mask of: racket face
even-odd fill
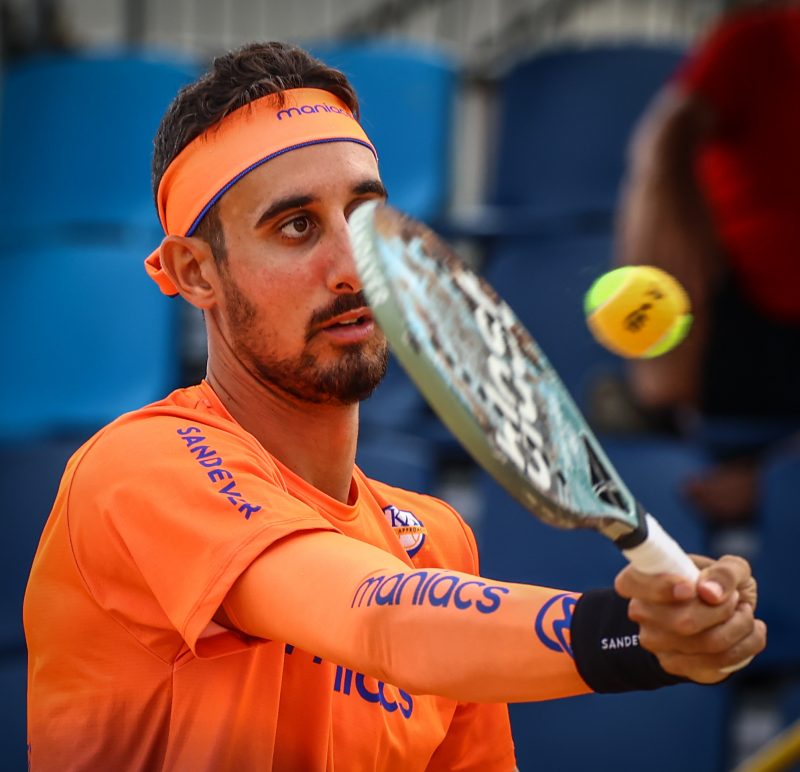
[[[541,350],[510,308],[484,280],[471,271],[430,229],[386,205],[370,202],[359,207],[350,217],[350,233],[355,260],[369,304],[395,355],[433,409],[465,448],[507,491],[542,520],[562,528],[591,527],[616,540],[640,528],[640,508],[609,462],[578,409]]]

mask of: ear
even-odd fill
[[[183,298],[193,305],[207,311],[217,303],[217,271],[210,245],[204,240],[194,237],[166,236],[159,247],[162,267],[174,284]]]

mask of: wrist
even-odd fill
[[[673,675],[664,669],[655,655],[641,647],[639,640],[639,625],[628,618],[628,602],[610,588],[585,592],[576,604],[571,625],[571,644],[578,672],[590,688],[599,693],[607,693],[637,690],[650,690],[687,681],[684,677]]]

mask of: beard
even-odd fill
[[[374,392],[386,373],[389,358],[388,345],[384,336],[380,332],[367,342],[342,347],[341,356],[334,362],[324,365],[308,347],[313,334],[306,334],[304,349],[297,358],[281,358],[269,353],[259,353],[263,345],[256,328],[257,309],[230,277],[226,275],[224,290],[234,350],[247,367],[263,382],[292,396],[301,401],[317,404],[351,405],[366,399]],[[367,305],[362,292],[337,296],[329,307],[315,313],[309,323],[309,328],[347,311]]]

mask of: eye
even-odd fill
[[[281,235],[289,239],[300,239],[308,235],[312,227],[312,223],[308,217],[304,215],[297,215],[279,227]]]

